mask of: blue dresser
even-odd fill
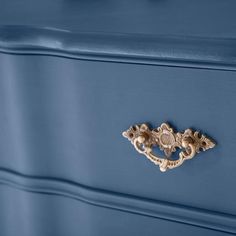
[[[0,236],[157,236],[219,236],[236,235],[236,20],[236,0],[118,0],[40,0],[0,0]]]

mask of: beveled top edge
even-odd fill
[[[67,57],[71,58],[88,60],[105,61],[119,62],[140,64],[159,65],[198,68],[202,68],[226,70],[236,70],[236,38],[214,38],[192,37],[187,37],[171,35],[157,35],[135,34],[123,34],[115,33],[109,34],[101,32],[83,32],[75,33],[65,30],[50,28],[41,28],[29,26],[20,26],[6,25],[0,27],[0,52],[4,53],[25,54],[48,55]]]

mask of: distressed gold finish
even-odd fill
[[[152,130],[149,128],[147,124],[140,124],[132,126],[127,130],[123,132],[123,136],[129,140],[134,146],[137,151],[142,154],[146,156],[150,161],[159,166],[161,171],[163,172],[169,169],[172,169],[182,165],[185,160],[191,159],[196,156],[196,154],[214,147],[215,143],[204,135],[190,129],[186,129],[183,133],[179,132],[175,133],[171,127],[167,123],[163,123],[161,126]],[[157,146],[164,152],[165,156],[160,158],[158,155],[154,154],[153,149]],[[176,149],[182,149],[179,153],[179,158],[176,160],[171,159],[172,154],[178,150]]]

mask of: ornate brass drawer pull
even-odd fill
[[[175,133],[171,127],[167,123],[163,123],[161,126],[152,130],[149,128],[147,124],[141,124],[132,126],[127,130],[123,134],[124,137],[128,138],[134,146],[136,150],[140,153],[145,155],[150,161],[159,166],[162,173],[168,169],[172,169],[177,167],[181,165],[185,160],[192,159],[196,154],[214,147],[215,143],[204,135],[201,134],[197,131],[193,131],[190,129],[185,130],[183,133],[179,132]],[[154,154],[153,149],[157,145],[165,154],[164,158],[158,156]],[[179,158],[176,160],[171,159],[172,153],[176,152],[177,147],[178,148],[183,150],[179,154]]]

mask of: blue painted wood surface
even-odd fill
[[[0,224],[0,235],[11,236],[18,234],[27,236],[74,235],[96,236],[105,235],[193,235],[222,236],[236,233],[236,191],[234,187],[236,178],[234,152],[236,144],[235,114],[236,84],[235,76],[236,62],[236,30],[235,1],[208,0],[152,1],[148,0],[94,1],[69,0],[43,1],[24,0],[20,2],[0,0]],[[180,131],[190,127],[208,133],[217,143],[216,148],[200,155],[177,169],[164,173],[137,153],[134,149],[120,134],[133,123],[148,122],[154,126],[168,121]]]

